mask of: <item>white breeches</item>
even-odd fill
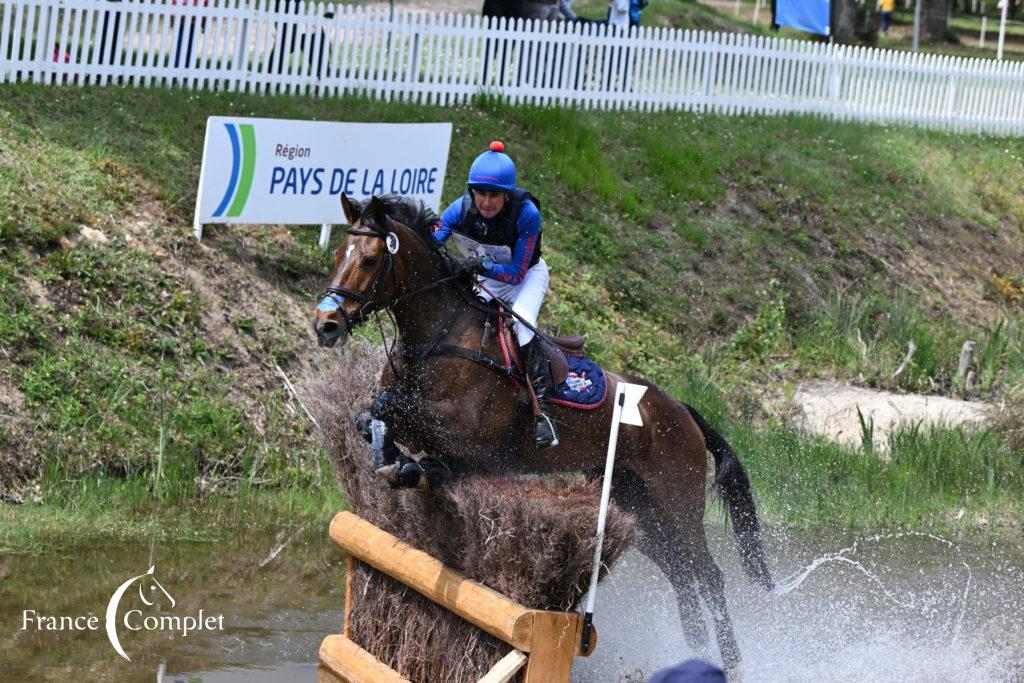
[[[515,286],[487,278],[480,278],[480,283],[496,296],[512,304],[512,310],[536,328],[539,312],[549,286],[549,270],[544,260],[540,259],[533,267],[529,268],[522,281]],[[535,333],[517,320],[514,327],[519,344],[523,346],[530,342]],[[481,297],[489,301],[491,297],[487,292],[481,291]]]

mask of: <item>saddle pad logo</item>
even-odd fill
[[[593,382],[587,378],[585,374],[579,374],[575,372],[569,372],[566,377],[565,383],[571,390],[579,392],[584,390],[593,385]]]

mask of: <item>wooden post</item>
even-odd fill
[[[355,561],[352,555],[347,555],[346,562],[345,606],[344,608],[343,635],[348,638],[350,635],[351,617],[350,619],[353,590],[352,587],[352,577],[355,566]]]
[[[513,650],[503,658],[483,677],[477,683],[506,683],[514,677],[518,672],[528,661],[528,657],[523,653],[518,650]]]
[[[535,613],[533,625],[530,655],[523,679],[523,683],[545,683],[557,681],[569,681],[572,668],[573,658],[577,652],[582,630],[582,621],[577,613]],[[593,648],[588,648],[588,652],[592,652]]]
[[[376,683],[410,683],[398,674],[347,638],[340,635],[326,636],[320,648],[319,655],[323,665],[343,681],[372,681]]]
[[[965,341],[962,347],[961,354],[959,360],[957,374],[958,378],[964,379],[973,362],[974,353],[976,345],[976,341]]]
[[[579,613],[529,609],[447,567],[435,558],[404,543],[395,537],[349,512],[340,512],[331,522],[330,535],[337,544],[349,554],[349,578],[355,558],[396,579],[495,637],[513,646],[514,650],[494,667],[484,680],[499,683],[509,680],[523,665],[523,656],[528,653],[523,679],[524,683],[569,683],[574,656],[588,656],[596,646],[596,631],[591,630],[588,646],[584,652],[580,646],[584,621]],[[404,683],[405,679],[349,639],[352,588],[350,577],[347,581],[344,634],[327,636],[321,645],[319,679],[321,683]]]
[[[330,534],[337,544],[356,558],[393,577],[481,629],[520,650],[528,652],[532,646],[530,636],[534,612],[511,601],[490,588],[469,580],[429,555],[414,548],[349,512],[340,512],[330,524]]]

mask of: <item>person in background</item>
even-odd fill
[[[525,0],[484,0],[482,11],[482,16],[486,17],[490,17],[514,19],[521,18],[526,16]]]
[[[887,36],[890,28],[892,14],[895,8],[895,0],[880,0],[881,18],[881,24],[882,34]]]
[[[578,18],[572,9],[572,0],[559,0],[558,6],[559,8],[560,18],[566,21],[577,21]]]
[[[658,671],[647,683],[726,683],[725,673],[719,668],[700,659],[690,659],[671,667]]]
[[[647,6],[649,0],[629,0],[629,27],[636,27],[640,25],[641,13],[643,9]]]
[[[618,27],[624,30],[629,28],[630,22],[630,4],[631,0],[611,0],[609,8],[608,19],[608,23],[612,26]]]
[[[560,15],[560,0],[525,0],[525,18],[530,19],[553,21],[558,20]]]

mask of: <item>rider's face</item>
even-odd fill
[[[504,207],[506,199],[506,192],[500,191],[474,190],[474,197],[476,206],[480,214],[484,217],[490,219],[497,215]]]

